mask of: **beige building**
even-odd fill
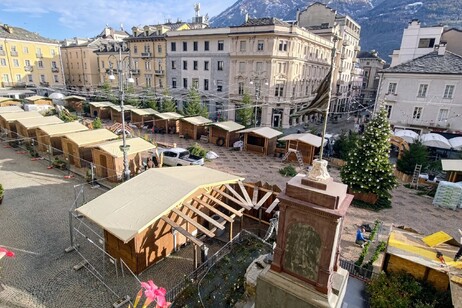
[[[447,50],[456,54],[461,55],[462,55],[462,30],[454,28],[448,28],[450,29],[445,29],[442,34],[441,41],[447,43]]]
[[[121,42],[123,38],[128,37],[128,33],[124,31],[119,31],[109,27],[105,27],[103,31],[97,36],[91,39],[83,39],[77,38],[66,40],[63,43],[61,48],[62,52],[66,83],[69,88],[81,91],[92,91],[101,85],[103,79],[101,79],[100,74],[105,74],[105,70],[100,70],[97,53],[94,52],[106,48],[103,46],[116,42]]]
[[[332,96],[330,112],[333,114],[346,112],[350,111],[350,106],[356,99],[355,95],[359,95],[359,86],[362,81],[362,71],[359,69],[357,55],[360,50],[360,32],[361,28],[358,23],[348,16],[344,16],[339,14],[334,10],[318,2],[311,5],[304,10],[298,12],[297,17],[297,25],[307,29],[311,32],[330,40],[337,37],[336,51],[334,67]]]
[[[313,98],[318,86],[329,70],[331,61],[331,51],[333,44],[331,40],[323,38],[297,26],[289,24],[275,18],[260,18],[258,19],[250,19],[241,26],[232,27],[229,35],[230,53],[229,89],[230,105],[229,120],[235,120],[235,109],[239,107],[244,93],[249,93],[255,104],[257,126],[263,126],[279,128],[286,128],[306,120],[301,117],[291,119],[291,114],[301,109]]]
[[[61,59],[60,46],[58,42],[43,37],[36,33],[31,32],[19,27],[15,27],[4,24],[0,24],[0,88],[21,87],[31,86],[32,87],[59,88],[64,86],[63,72]]]
[[[101,86],[106,83],[110,84],[112,88],[118,88],[119,86],[120,70],[122,74],[122,79],[124,86],[132,75],[132,71],[130,71],[130,57],[127,43],[120,41],[112,41],[110,42],[105,42],[100,44],[98,48],[94,53],[97,58],[98,81],[97,85]],[[114,79],[111,79],[110,76],[114,76]],[[106,97],[105,99],[110,99]]]
[[[373,106],[377,95],[377,91],[380,77],[378,72],[383,69],[386,63],[383,59],[379,57],[377,51],[373,50],[369,52],[363,51],[359,53],[358,58],[360,62],[360,66],[363,71],[363,78],[359,102],[364,106]]]

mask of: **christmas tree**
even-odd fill
[[[202,104],[200,98],[198,91],[193,87],[189,91],[188,95],[188,99],[185,109],[184,107],[184,112],[185,116],[202,116],[207,118],[208,114],[207,107]]]
[[[393,171],[393,165],[389,162],[390,144],[389,140],[391,135],[390,126],[387,117],[387,113],[385,109],[381,108],[374,118],[367,125],[364,133],[358,141],[355,148],[349,154],[345,165],[341,171],[341,176],[343,183],[347,184],[349,188],[356,192],[371,193],[375,194],[380,198],[390,199],[391,195],[390,192],[397,184]]]

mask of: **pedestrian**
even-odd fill
[[[365,228],[366,227],[362,226],[358,228],[356,235],[356,239],[355,243],[361,246],[362,247],[364,247],[364,244],[370,240],[368,238],[364,236]]]
[[[150,156],[147,160],[147,163],[145,169],[146,170],[154,167],[154,163],[151,157]]]

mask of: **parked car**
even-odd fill
[[[171,166],[175,166],[198,165],[204,165],[204,159],[201,157],[192,155],[187,149],[181,148],[176,148],[162,149],[158,148],[159,155],[163,155],[163,164]]]

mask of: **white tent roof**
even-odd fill
[[[244,128],[245,126],[242,125],[233,121],[226,121],[222,122],[218,122],[209,124],[215,126],[216,126],[226,131],[231,132],[239,130]]]
[[[201,166],[179,166],[181,167],[159,168],[150,169],[121,184],[109,191],[78,208],[77,211],[85,216],[121,240],[126,243],[175,207],[184,201],[199,188],[217,186],[228,183],[234,183],[244,178]]]
[[[322,138],[317,136],[310,133],[302,133],[300,134],[291,134],[278,139],[278,140],[283,141],[287,141],[296,140],[303,143],[309,144],[316,147],[320,147],[321,145]]]
[[[411,143],[415,142],[419,138],[419,134],[411,130],[397,130],[399,131],[395,131],[394,135],[398,137],[400,137],[406,141],[406,142]]]
[[[69,96],[67,96],[63,98],[63,100],[67,100],[72,99],[86,101],[86,98],[84,97],[73,95]]]
[[[19,112],[23,112],[25,111],[21,108],[17,106],[6,106],[4,107],[0,107],[0,114],[6,113]]]
[[[182,118],[181,120],[197,126],[204,125],[212,122],[213,121],[209,119],[201,116],[196,116],[192,117]]]
[[[253,133],[265,138],[271,139],[283,134],[282,132],[276,130],[269,127],[252,127],[254,128],[249,128],[239,131],[239,133]]]
[[[462,150],[462,137],[457,137],[449,139],[449,143],[450,143],[452,148],[455,150],[459,151]]]
[[[449,142],[446,138],[439,134],[433,133],[427,133],[429,134],[425,134],[421,135],[420,140],[422,144],[429,147],[433,147],[445,149],[449,149],[451,148],[451,144]]]

